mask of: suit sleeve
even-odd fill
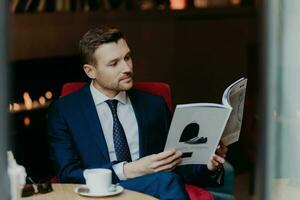
[[[82,165],[81,160],[77,151],[73,144],[71,135],[67,124],[61,112],[60,104],[55,100],[51,105],[48,111],[48,138],[50,145],[50,155],[51,159],[54,163],[55,169],[57,173],[57,178],[58,182],[65,183],[84,183],[85,181],[83,174],[84,167]],[[96,167],[103,168],[110,168],[113,172],[113,181],[115,182],[119,181],[112,168],[113,163],[107,163]]]

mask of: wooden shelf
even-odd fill
[[[128,35],[133,39],[142,35],[136,32],[143,32],[145,26],[161,23],[161,26],[173,26],[176,21],[181,22],[187,20],[224,20],[230,18],[240,19],[243,18],[252,18],[256,16],[256,12],[254,8],[216,8],[212,9],[202,9],[183,11],[102,11],[85,13],[81,12],[69,13],[51,13],[21,14],[10,14],[9,41],[10,48],[9,55],[10,61],[50,57],[75,55],[78,53],[77,46],[79,40],[88,29],[102,25],[113,25],[121,28]]]

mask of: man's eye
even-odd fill
[[[124,57],[125,61],[131,60],[131,56],[129,55],[128,54],[125,58]]]
[[[117,65],[117,62],[113,62],[109,64],[109,66],[114,67]]]

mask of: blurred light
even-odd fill
[[[23,93],[23,97],[24,103],[15,103],[13,102],[9,104],[9,111],[12,112],[18,112],[26,110],[39,109],[48,106],[46,98],[50,100],[52,97],[53,99],[53,94],[51,91],[47,91],[45,94],[45,98],[44,96],[39,97],[39,99],[37,100],[32,100],[28,92],[27,91]]]
[[[34,100],[32,104],[32,107],[35,108],[39,108],[40,106],[39,102],[36,100]]]
[[[208,6],[208,0],[194,0],[194,4],[195,8],[204,8]]]
[[[155,5],[153,1],[151,0],[145,0],[141,2],[141,10],[147,10],[154,9]]]
[[[236,5],[234,6],[239,5],[240,5],[241,1],[242,0],[230,0],[230,4],[232,5]]]
[[[24,92],[23,95],[23,99],[27,99],[31,97],[30,96],[28,92]]]
[[[170,8],[176,10],[184,9],[186,8],[187,0],[170,0]]]
[[[52,92],[51,91],[47,91],[45,94],[45,96],[47,99],[51,99],[53,96]]]
[[[25,107],[25,108],[29,110],[32,109],[32,101],[28,92],[24,92],[23,96]]]
[[[27,115],[25,118],[24,116],[23,122],[26,127],[28,127],[29,126],[31,122],[30,123],[30,119]]]
[[[19,111],[21,107],[20,106],[18,103],[13,103],[12,110],[15,111]]]
[[[46,104],[46,100],[45,97],[42,96],[38,98],[40,99],[38,100],[41,105],[45,105]]]

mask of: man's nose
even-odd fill
[[[125,72],[129,72],[132,71],[132,64],[130,62],[126,62],[124,59],[122,63],[123,67],[123,68]]]

